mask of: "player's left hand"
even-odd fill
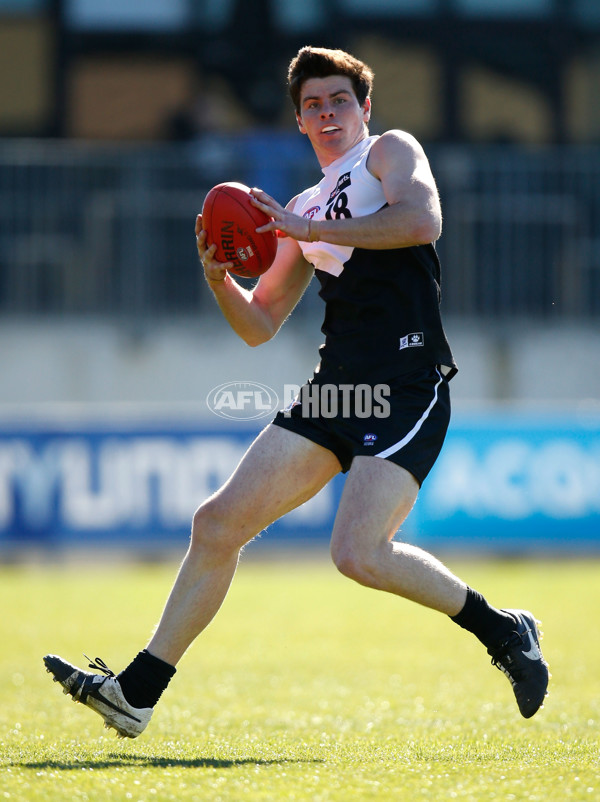
[[[273,219],[269,223],[256,229],[257,233],[276,231],[278,236],[283,237],[288,236],[301,241],[308,241],[309,223],[308,219],[295,214],[280,204],[264,191],[258,188],[252,188],[251,192],[253,205],[260,209]]]

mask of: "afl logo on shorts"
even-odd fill
[[[368,433],[364,435],[363,440],[363,445],[366,446],[372,446],[374,445],[376,440],[377,440],[377,435],[373,433]]]

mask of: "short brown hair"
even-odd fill
[[[302,87],[305,82],[312,78],[323,78],[333,75],[342,75],[350,78],[358,102],[361,107],[369,96],[372,88],[374,75],[370,67],[355,57],[342,50],[305,46],[297,54],[290,63],[288,71],[288,87],[291,98],[298,113],[300,112],[300,102]]]

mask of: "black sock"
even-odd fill
[[[154,707],[176,671],[174,667],[143,649],[134,659],[116,678],[121,686],[124,695],[129,704],[137,708]]]
[[[472,588],[467,588],[467,598],[463,608],[456,616],[450,617],[454,622],[474,634],[488,649],[492,649],[499,645],[515,628],[515,620],[510,614],[490,606],[483,596]]]

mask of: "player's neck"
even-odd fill
[[[350,145],[342,149],[328,149],[324,152],[320,149],[315,148],[315,153],[320,166],[323,169],[346,156],[354,147],[369,137],[368,130],[365,125],[364,133],[356,138]]]

